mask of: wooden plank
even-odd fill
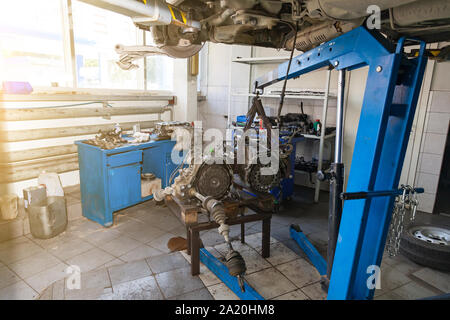
[[[0,171],[5,170],[15,171],[20,170],[27,170],[33,167],[40,167],[44,165],[46,166],[52,164],[60,163],[69,161],[73,161],[78,159],[77,153],[72,153],[74,154],[70,154],[48,157],[35,159],[17,162],[0,162]]]
[[[146,94],[124,95],[117,95],[111,94],[112,95],[87,94],[78,94],[74,93],[72,94],[68,92],[64,93],[52,92],[54,93],[42,94],[32,94],[28,95],[18,94],[17,95],[11,94],[6,94],[2,95],[1,100],[6,102],[29,101],[97,101],[101,102],[122,101],[167,101],[175,99],[173,95],[150,95]]]
[[[77,148],[75,144],[68,145],[56,146],[40,148],[33,149],[29,149],[17,151],[4,152],[0,154],[0,158],[2,162],[15,162],[31,160],[49,157],[77,153]]]
[[[73,161],[78,161],[77,154],[70,154],[61,156],[45,158],[27,161],[22,162],[6,163],[0,163],[0,172],[11,172],[27,170],[37,168],[50,166]]]
[[[109,131],[114,129],[115,124],[106,124],[104,125],[100,125],[78,126],[70,127],[48,128],[41,129],[19,130],[6,131],[0,132],[0,139],[4,142],[13,142],[44,139],[77,136],[95,134],[100,130],[105,131]],[[153,121],[131,122],[120,123],[122,130],[131,130],[136,123],[140,124],[141,129],[153,128],[158,121]]]
[[[125,115],[150,114],[155,114],[162,113],[169,110],[163,106],[157,107],[119,107],[85,108],[60,107],[56,108],[32,108],[10,109],[4,109],[0,110],[0,120],[5,121],[18,121],[33,120],[56,119],[71,118],[94,117],[105,117]]]
[[[58,163],[60,164],[45,166],[41,166],[34,168],[27,169],[27,170],[3,172],[0,171],[0,183],[9,183],[27,180],[37,178],[42,171],[61,173],[73,171],[78,169],[78,160],[75,161],[71,162]]]

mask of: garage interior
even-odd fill
[[[259,44],[243,44],[246,38],[205,40],[199,45],[184,46],[181,59],[160,46],[149,54],[148,47],[159,43],[155,33],[143,28],[143,18],[122,14],[154,5],[136,0],[98,1],[61,0],[41,1],[1,2],[0,7],[0,157],[0,300],[288,300],[365,299],[384,300],[449,299],[450,290],[450,236],[449,171],[450,73],[448,28],[450,15],[439,21],[445,36],[424,42],[399,42],[361,24],[300,51],[301,38],[297,36],[289,49]],[[240,135],[256,133],[258,142],[279,132],[281,140],[276,172],[266,178],[260,173],[267,163],[207,163],[221,156],[216,150],[230,145],[233,154],[249,147]],[[191,16],[184,17],[183,1],[156,1],[176,19],[178,10],[182,19],[174,24],[188,33],[196,26]],[[385,49],[396,60],[391,69],[371,64],[391,60],[375,55]],[[195,140],[200,132],[202,158],[195,164]],[[210,9],[222,2],[232,11],[233,1],[204,1]],[[376,118],[385,110],[379,99],[386,92],[386,117]],[[303,1],[283,1],[280,11]],[[399,78],[373,79],[390,71]],[[367,189],[354,189],[362,184],[363,177],[368,176]],[[410,119],[399,129],[397,119]],[[145,54],[134,46],[147,46]],[[398,139],[391,146],[389,136]],[[371,153],[372,141],[378,150]],[[367,280],[374,275],[372,288]],[[211,140],[221,134],[224,140]]]

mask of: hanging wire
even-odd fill
[[[169,185],[171,185],[172,184],[175,177],[179,170],[182,169],[186,160],[190,155],[191,154],[191,150],[189,150],[184,157],[182,161],[172,172],[169,178]]]
[[[297,38],[298,29],[299,25],[298,20],[296,23],[295,33],[294,37],[293,48],[291,52],[287,70],[285,79],[281,93],[280,97],[280,101],[278,111],[277,117],[278,121],[278,125],[282,124],[281,123],[281,112],[284,104],[285,94],[287,83],[288,77],[290,70],[293,58],[293,55],[296,48]]]

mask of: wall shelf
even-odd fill
[[[284,62],[289,61],[290,57],[255,57],[249,58],[237,57],[236,59],[232,60],[232,62],[248,64],[252,65],[257,64],[279,64]]]
[[[302,94],[300,93],[286,94],[284,99],[323,100],[323,110],[322,115],[323,123],[321,136],[309,135],[302,135],[306,139],[314,139],[320,141],[318,165],[318,171],[322,171],[323,153],[324,143],[326,139],[335,137],[335,133],[325,135],[327,113],[328,111],[328,103],[330,98],[335,98],[336,94],[330,93],[330,84],[331,70],[328,70],[326,78],[325,87],[322,94]],[[232,62],[246,64],[250,66],[250,71],[255,65],[274,64],[280,64],[289,61],[290,57],[284,57],[238,57],[232,60]],[[231,93],[231,81],[229,84],[230,88],[228,92],[229,103],[228,104],[228,128],[231,128],[231,96],[255,97],[257,94],[249,93]],[[315,188],[314,202],[318,203],[320,190],[320,181],[316,178]],[[261,98],[280,98],[280,94],[269,93],[260,95]],[[249,91],[252,90],[252,82],[249,85]],[[231,80],[231,67],[230,69],[230,82]]]
[[[303,138],[304,137],[308,139],[320,140],[321,138],[321,136],[314,135],[308,134],[303,134]],[[337,132],[334,132],[328,135],[325,135],[324,138],[325,140],[330,138],[335,137],[336,133]]]
[[[319,100],[323,100],[326,98],[325,95],[285,95],[285,99],[302,99]],[[231,95],[236,96],[256,97],[256,94],[250,93],[234,93]],[[280,98],[280,95],[274,94],[264,94],[259,96],[262,98]],[[329,94],[328,98],[332,97],[336,96],[332,94]]]

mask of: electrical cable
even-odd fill
[[[287,83],[288,77],[293,58],[293,55],[296,48],[297,36],[298,31],[298,27],[299,25],[297,20],[296,25],[296,29],[295,33],[294,38],[293,48],[291,52],[287,70],[285,79],[281,93],[280,97],[280,101],[277,116],[278,122],[279,127],[281,123],[280,115],[281,117],[281,113],[284,103],[285,94]]]
[[[190,149],[184,157],[182,161],[172,172],[169,178],[169,185],[171,185],[176,174],[181,168],[183,168],[185,160],[188,158],[191,152],[191,150]]]

